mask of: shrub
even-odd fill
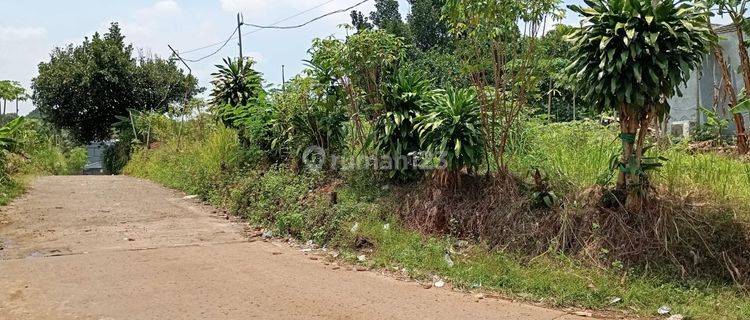
[[[379,156],[389,156],[393,161],[420,151],[420,143],[419,138],[414,131],[417,117],[421,114],[423,104],[427,96],[432,93],[431,83],[420,74],[401,71],[392,82],[385,85],[383,95],[384,100],[378,111],[379,115],[375,122],[372,137],[375,149]],[[408,168],[394,165],[394,169],[390,173],[390,177],[408,178]]]
[[[131,144],[125,141],[120,140],[106,148],[103,153],[103,164],[107,173],[112,174],[121,174],[124,168],[130,160],[132,149]]]
[[[427,102],[426,113],[416,118],[417,123],[416,128],[419,134],[422,146],[432,155],[443,154],[447,171],[455,173],[464,169],[473,171],[482,163],[484,140],[481,130],[481,121],[476,93],[473,89],[450,89],[445,92],[431,95]]]
[[[276,93],[273,97],[276,119],[273,120],[274,132],[277,136],[273,143],[279,154],[284,154],[299,158],[307,147],[318,146],[330,153],[340,151],[343,147],[345,135],[344,126],[348,119],[344,109],[336,98],[328,95],[330,88],[325,84],[321,84],[311,77],[297,77],[287,83],[284,91]]]

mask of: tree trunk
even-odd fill
[[[617,189],[624,192],[627,192],[628,186],[628,174],[626,174],[625,169],[630,165],[635,143],[635,136],[637,133],[639,121],[638,120],[637,113],[630,107],[624,104],[619,107],[621,136],[620,137],[622,142],[621,168],[618,176]]]
[[[552,88],[552,82],[550,81],[549,87],[548,100],[548,104],[547,108],[548,114],[549,119],[551,120],[552,104],[552,99],[553,95]]]
[[[739,99],[736,90],[733,85],[729,67],[724,56],[724,54],[721,48],[717,46],[714,49],[714,56],[720,68],[722,75],[723,88],[730,101],[731,107],[737,106]],[[748,152],[748,139],[745,128],[744,117],[740,114],[733,114],[733,118],[737,132],[737,153],[744,154]]]
[[[638,172],[634,174],[631,173],[628,185],[628,196],[626,202],[626,209],[630,212],[639,212],[642,210],[647,190],[644,179],[646,177],[641,175],[642,169],[642,165],[645,142],[652,119],[653,109],[650,106],[646,111],[641,113],[638,125],[638,138],[635,147],[635,163],[638,169]]]
[[[738,48],[742,73],[743,73],[744,87],[747,95],[747,90],[750,90],[750,58],[748,55],[747,49],[744,42],[744,34],[739,24],[735,21],[735,28],[738,39]],[[743,147],[738,149],[739,153],[744,154],[748,152],[748,144],[744,124],[744,117],[740,114],[734,114],[735,119],[735,123],[738,127],[738,142],[740,133],[741,132],[743,136]],[[739,23],[743,21],[745,17],[740,17]],[[742,126],[741,130],[738,126]]]
[[[617,189],[622,195],[626,195],[625,204],[625,209],[632,213],[637,213],[642,210],[645,200],[646,191],[644,188],[644,178],[642,174],[642,164],[644,149],[649,127],[653,120],[653,108],[647,105],[643,111],[630,106],[622,105],[620,108],[620,116],[621,140],[623,145],[617,185]]]
[[[16,114],[17,116],[21,115],[19,113],[19,101],[17,98],[15,102],[16,106]]]
[[[577,119],[577,112],[576,107],[577,107],[576,103],[577,97],[577,93],[578,92],[574,91],[573,96],[573,120],[576,121]]]
[[[750,90],[750,58],[746,47],[744,43],[744,34],[742,30],[739,25],[735,23],[736,32],[738,39],[738,48],[741,67],[743,73],[743,77],[744,83],[746,90]]]
[[[3,99],[3,109],[2,114],[4,115],[6,114],[7,100],[5,99]]]

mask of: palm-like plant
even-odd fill
[[[426,104],[426,114],[416,117],[416,124],[415,128],[419,134],[422,147],[431,154],[444,156],[444,163],[449,173],[456,174],[462,169],[475,170],[481,163],[483,156],[484,137],[481,128],[480,107],[476,92],[472,89],[463,89],[452,89],[431,95]]]
[[[228,58],[224,60],[224,65],[217,65],[218,71],[212,74],[213,79],[212,84],[214,88],[212,92],[212,103],[218,114],[224,122],[230,125],[232,124],[231,118],[237,118],[237,113],[235,109],[246,106],[251,103],[256,102],[259,98],[264,96],[264,92],[261,75],[253,69],[254,64],[254,60],[234,60]]]
[[[426,98],[433,91],[431,82],[418,73],[400,70],[393,81],[385,85],[383,89],[383,104],[379,106],[378,115],[373,130],[372,140],[376,151],[383,155],[388,155],[393,161],[406,157],[420,149],[419,137],[414,134],[415,120],[422,112],[422,105]],[[399,162],[390,173],[391,178],[405,174],[408,169]]]
[[[643,162],[644,144],[650,124],[669,113],[668,98],[680,93],[678,86],[689,79],[691,71],[699,66],[710,48],[713,38],[707,28],[708,10],[702,5],[684,0],[585,0],[589,7],[570,6],[571,9],[584,17],[585,23],[574,31],[570,38],[574,43],[573,51],[577,59],[570,65],[569,70],[575,73],[585,91],[585,95],[600,110],[612,108],[619,112],[623,149],[619,167],[620,173],[617,185],[618,189],[627,192],[627,207],[632,210],[640,210],[647,181]]]

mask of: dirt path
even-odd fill
[[[298,251],[282,244],[247,241],[241,225],[228,222],[208,207],[183,199],[183,195],[146,182],[126,177],[89,176],[85,177],[47,177],[38,179],[26,195],[0,212],[0,319],[310,319],[575,319],[562,312],[487,298],[476,303],[472,296],[441,289],[425,289],[414,283],[402,282],[375,273],[338,270],[307,258]]]

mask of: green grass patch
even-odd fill
[[[0,207],[8,204],[14,199],[24,193],[25,183],[16,178],[17,179],[4,178],[0,177]]]

